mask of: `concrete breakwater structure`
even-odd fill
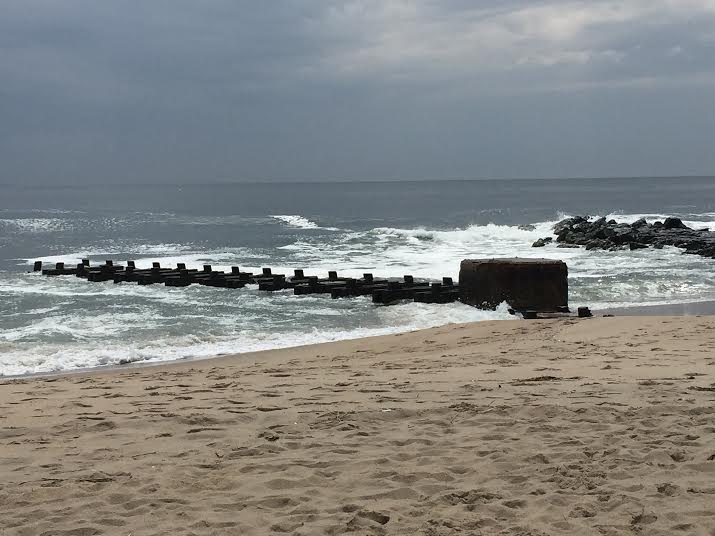
[[[189,268],[182,262],[174,268],[162,267],[159,262],[153,262],[151,268],[137,268],[134,261],[128,261],[126,265],[116,264],[110,259],[99,265],[91,265],[87,258],[77,265],[67,266],[61,261],[51,268],[44,268],[41,261],[34,262],[34,271],[47,276],[76,276],[91,282],[135,283],[141,285],[163,284],[168,287],[186,287],[193,284],[238,290],[248,285],[258,285],[258,290],[268,292],[292,290],[295,295],[328,294],[334,299],[371,295],[372,302],[381,305],[389,305],[408,300],[424,303],[451,303],[457,301],[480,308],[493,309],[506,301],[514,312],[520,313],[526,318],[535,318],[539,315],[569,314],[567,271],[566,263],[545,259],[479,259],[461,261],[459,283],[455,284],[451,277],[442,277],[441,282],[416,279],[408,274],[399,279],[374,277],[372,273],[364,273],[361,278],[340,277],[336,271],[329,271],[327,278],[306,275],[303,269],[296,269],[291,276],[274,273],[271,268],[262,268],[261,273],[246,272],[235,266],[228,272],[214,270],[211,265],[203,265],[201,269]],[[578,316],[591,316],[589,308],[579,308]]]
[[[568,267],[563,261],[544,259],[486,259],[462,260],[459,277],[461,292],[460,298],[462,302],[482,308],[493,308],[503,302],[508,302],[513,309],[520,311],[532,311],[536,313],[568,313]]]

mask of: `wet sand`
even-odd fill
[[[693,302],[674,304],[612,308],[604,310],[593,311],[596,316],[601,316],[605,314],[612,314],[618,316],[686,316],[709,315],[715,315],[715,301],[703,301],[701,302]]]
[[[648,317],[507,321],[448,326],[418,332],[160,366],[0,381],[0,534],[46,535],[331,534],[518,535],[571,534],[715,534],[715,317]]]

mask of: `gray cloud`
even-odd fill
[[[715,131],[715,33],[715,0],[564,1],[364,0],[325,3],[303,0],[264,2],[161,0],[150,2],[5,0],[0,25],[0,175],[1,183],[120,181],[185,181],[570,176],[712,173],[715,160],[709,141]]]

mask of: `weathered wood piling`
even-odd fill
[[[304,269],[296,269],[292,276],[274,273],[270,267],[264,267],[259,274],[243,271],[237,266],[232,266],[230,272],[216,271],[209,265],[203,265],[201,269],[187,269],[185,263],[178,263],[176,268],[162,267],[159,262],[153,262],[151,268],[137,269],[134,261],[128,261],[125,266],[107,260],[104,264],[91,266],[87,259],[71,268],[60,262],[52,268],[43,269],[41,260],[34,263],[33,270],[48,276],[75,275],[93,282],[135,283],[141,285],[163,284],[168,287],[185,287],[195,284],[223,288],[238,289],[250,284],[257,285],[259,290],[269,292],[292,290],[297,295],[328,294],[335,299],[371,295],[374,303],[389,305],[404,300],[424,301],[430,303],[448,303],[458,300],[458,287],[452,283],[451,278],[444,278],[445,285],[416,280],[412,275],[406,275],[402,280],[376,278],[370,273],[365,273],[362,278],[340,277],[337,271],[329,271],[326,277],[306,276]]]

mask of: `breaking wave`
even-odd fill
[[[290,227],[298,229],[318,229],[334,231],[340,231],[340,229],[333,227],[323,227],[307,218],[299,215],[271,215],[270,217],[283,223]]]
[[[198,358],[407,331],[450,323],[510,318],[506,311],[484,312],[460,304],[434,305],[409,303],[390,307],[374,307],[369,299],[333,300],[325,296],[294,296],[289,292],[263,293],[251,287],[237,291],[194,286],[185,289],[106,283],[90,284],[80,278],[45,278],[40,275],[0,271],[0,299],[7,312],[0,335],[0,375],[67,370],[138,361],[150,362]],[[380,226],[358,230],[324,226],[301,215],[272,215],[243,221],[231,215],[223,225],[250,225],[250,234],[272,221],[282,226],[281,241],[268,248],[231,243],[163,242],[163,237],[144,242],[129,237],[81,244],[45,257],[17,260],[21,272],[33,261],[77,263],[81,258],[135,260],[140,269],[159,259],[164,266],[182,262],[195,267],[208,263],[221,270],[236,264],[252,272],[269,265],[278,274],[302,267],[309,274],[322,275],[334,269],[353,277],[369,271],[379,276],[398,277],[407,274],[430,279],[446,276],[457,277],[460,259],[487,257],[547,257],[566,261],[569,268],[570,304],[596,308],[715,300],[715,272],[712,259],[683,254],[675,247],[629,251],[591,251],[559,248],[556,243],[533,249],[535,239],[553,235],[554,219],[526,225],[475,224],[455,228]],[[63,219],[50,217],[0,221],[0,225],[31,234],[61,228]],[[715,229],[715,213],[691,214],[675,214],[691,227]],[[645,216],[650,221],[666,218],[666,214],[603,214],[618,221],[631,222]]]

